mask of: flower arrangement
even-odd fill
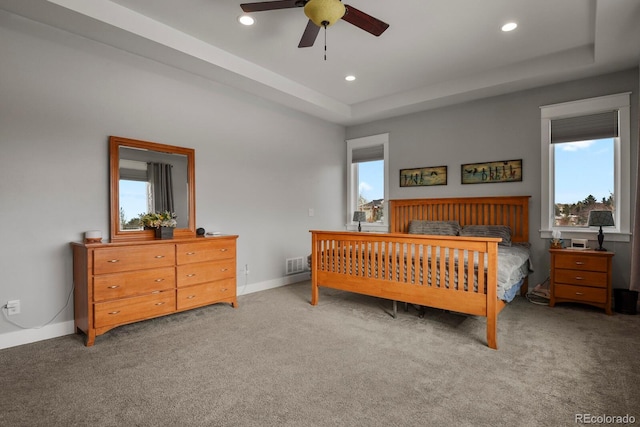
[[[159,213],[154,213],[140,214],[140,220],[142,224],[146,228],[153,228],[168,227],[172,228],[176,227],[177,223],[176,218],[177,217],[175,213],[167,211]]]

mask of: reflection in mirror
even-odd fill
[[[187,170],[187,156],[180,154],[166,153],[121,146],[119,150],[119,200],[120,230],[125,231],[143,230],[140,221],[140,215],[152,212],[162,212],[167,211],[176,213],[177,228],[188,228],[188,193]]]
[[[140,223],[140,215],[152,212],[162,212],[167,211],[175,213],[177,222],[174,237],[193,237],[195,233],[195,215],[194,150],[185,148],[110,136],[111,186],[111,240],[152,240],[155,234],[150,230],[144,230]]]

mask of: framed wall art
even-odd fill
[[[428,186],[441,185],[447,185],[447,166],[440,166],[436,167],[426,167],[410,169],[400,169],[400,187]]]
[[[461,184],[494,183],[513,182],[522,181],[522,159],[512,160],[465,164],[461,165]]]

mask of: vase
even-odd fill
[[[173,232],[174,228],[170,227],[160,227],[155,229],[155,238],[158,239],[172,239],[173,237]]]

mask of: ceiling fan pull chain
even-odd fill
[[[323,22],[324,30],[324,60],[326,61],[327,46],[326,39],[327,35],[326,37],[327,21]]]

